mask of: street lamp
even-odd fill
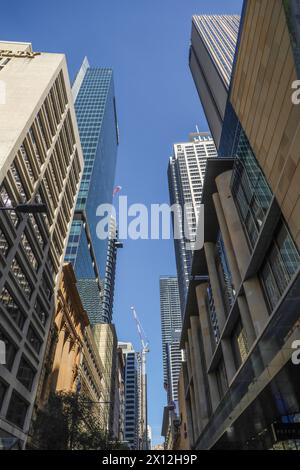
[[[20,213],[25,213],[29,214],[29,213],[33,214],[40,213],[47,213],[47,206],[44,204],[19,204],[15,206],[6,206],[0,207],[0,211],[14,211]]]

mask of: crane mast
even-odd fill
[[[141,394],[139,408],[139,423],[140,431],[139,429],[140,439],[139,443],[140,447],[140,450],[147,450],[148,446],[147,419],[147,386],[146,363],[146,356],[149,351],[149,344],[146,336],[140,321],[136,312],[135,307],[130,307],[135,321],[141,344],[141,351],[139,355],[140,371],[140,384]]]

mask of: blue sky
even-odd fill
[[[243,0],[124,0],[58,0],[16,2],[1,0],[1,39],[32,42],[34,50],[66,53],[71,80],[86,54],[92,66],[112,66],[114,71],[120,138],[116,184],[123,186],[122,194],[127,195],[129,204],[137,202],[147,204],[168,202],[167,166],[173,143],[186,140],[197,124],[200,130],[208,130],[201,106],[188,66],[188,53],[192,14],[240,13]],[[134,304],[149,339],[151,352],[148,356],[148,380],[149,422],[153,430],[154,444],[162,441],[160,435],[163,407],[167,399],[163,388],[159,299],[159,275],[176,274],[173,241],[127,241],[119,252],[114,318],[120,340],[131,341],[139,349],[139,341],[129,307]]]

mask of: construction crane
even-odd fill
[[[146,356],[150,350],[148,341],[140,321],[136,312],[135,307],[132,306],[131,309],[137,328],[141,344],[141,351],[139,355],[140,361],[140,374],[141,402],[139,407],[140,411],[140,450],[147,450],[148,446],[147,418],[147,387],[146,364]]]

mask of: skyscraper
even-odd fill
[[[138,449],[139,443],[139,410],[140,402],[139,375],[139,369],[138,354],[134,349],[131,343],[120,342],[118,345],[123,351],[125,362],[125,373],[124,377],[125,387],[125,421],[124,438],[128,443],[132,449]]]
[[[192,21],[191,43],[189,59],[190,67],[198,93],[205,111],[210,130],[217,148],[218,148],[221,139],[222,127],[224,119],[232,69],[239,28],[239,16],[235,15],[194,15]]]
[[[186,297],[188,289],[192,259],[192,250],[196,235],[198,217],[200,206],[207,159],[208,158],[217,156],[217,151],[212,138],[208,133],[196,133],[190,135],[190,141],[182,143],[175,144],[173,156],[169,160],[168,174],[169,190],[171,205],[176,204],[178,208],[187,208],[186,215],[186,225],[184,218],[179,213],[177,217],[173,219],[175,223],[179,224],[179,227],[174,227],[174,234],[177,230],[179,236],[174,241],[181,308],[182,317],[184,314]]]
[[[294,341],[299,339],[300,244],[299,227],[300,201],[299,179],[300,171],[300,107],[291,100],[291,84],[299,78],[299,39],[294,25],[300,21],[295,9],[296,2],[261,2],[245,1],[241,21],[241,27],[230,89],[229,100],[238,122],[234,159],[209,159],[203,195],[206,219],[210,220],[210,230],[205,233],[204,248],[194,253],[193,274],[196,280],[190,290],[181,342],[187,353],[182,375],[184,393],[188,417],[188,435],[193,449],[299,449],[298,433],[300,416],[299,381],[293,347]]]
[[[162,276],[160,279],[160,305],[161,321],[162,339],[163,365],[164,381],[166,385],[168,393],[168,402],[177,401],[178,397],[177,388],[178,381],[181,363],[180,339],[182,324],[180,301],[178,283],[177,277],[169,276]]]
[[[62,54],[33,53],[31,43],[6,43],[0,42],[1,81],[5,84],[5,98],[1,104],[0,123],[0,277],[0,340],[6,343],[6,365],[0,365],[0,439],[3,446],[25,446],[47,339],[56,306],[56,293],[71,222],[73,216],[83,165],[83,159],[65,58]],[[46,213],[22,213],[2,208],[14,207],[20,203],[30,205],[43,203],[46,207]]]
[[[118,231],[116,225],[116,220],[111,216],[110,222],[108,243],[107,250],[107,255],[105,269],[105,274],[103,282],[102,309],[102,313],[103,321],[111,323],[113,314],[113,308],[115,285],[116,266],[117,258],[117,253],[118,249],[123,247],[123,245],[118,239]]]
[[[108,240],[101,240],[97,238],[96,228],[99,220],[96,215],[97,207],[101,204],[111,203],[114,183],[118,142],[118,131],[114,89],[113,73],[110,68],[91,68],[85,58],[73,86],[73,93],[80,137],[85,161],[84,171],[76,206],[76,213],[72,225],[66,256],[66,261],[72,262],[78,281],[78,288],[84,306],[92,323],[107,322],[107,317],[103,318],[101,280],[104,284],[107,256]]]

